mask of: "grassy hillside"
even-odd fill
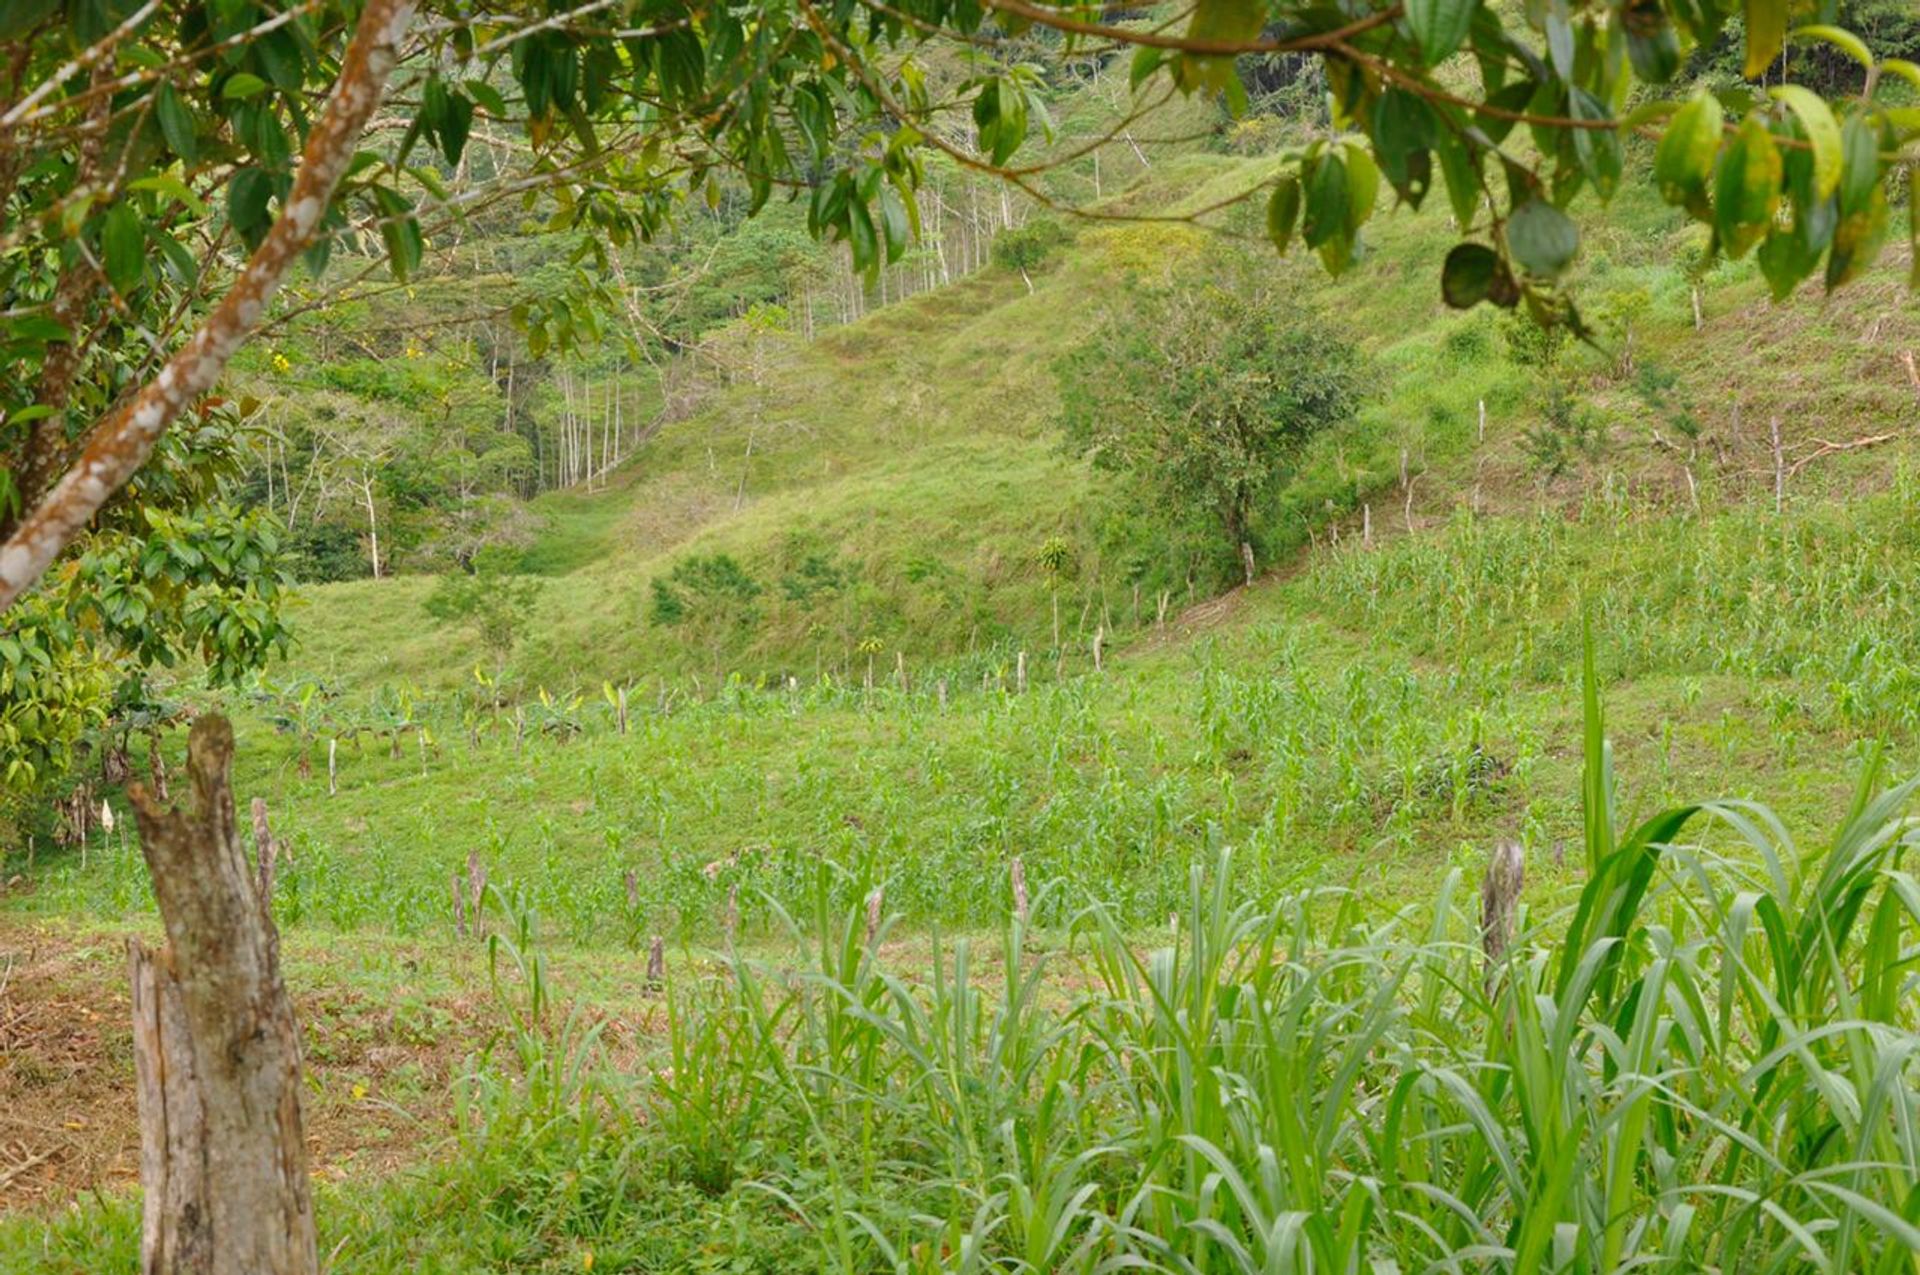
[[[1062,450],[1052,420],[1054,360],[1071,348],[1129,276],[1155,277],[1240,247],[1251,213],[1210,214],[1206,231],[1177,219],[1261,180],[1272,161],[1193,153],[1164,161],[1104,211],[1177,220],[1074,223],[1072,238],[1030,282],[998,270],[888,308],[812,343],[772,338],[758,384],[735,383],[662,432],[603,490],[552,493],[537,504],[546,527],[524,564],[546,580],[530,636],[508,664],[515,683],[557,690],[667,671],[699,677],[857,675],[867,647],[923,663],[987,649],[1051,649],[1056,599],[1071,643],[1137,627],[1162,590],[1189,605],[1188,571],[1111,488]],[[1632,182],[1584,252],[1578,293],[1605,349],[1567,348],[1548,378],[1495,313],[1445,311],[1433,279],[1453,234],[1442,210],[1383,212],[1370,229],[1371,257],[1334,282],[1301,256],[1260,266],[1298,284],[1301,310],[1351,337],[1371,359],[1373,393],[1356,422],[1313,444],[1292,487],[1262,526],[1271,557],[1359,526],[1364,511],[1379,535],[1447,520],[1462,505],[1487,513],[1577,507],[1603,490],[1645,512],[1708,513],[1769,497],[1776,421],[1796,501],[1878,485],[1910,443],[1920,397],[1901,356],[1920,342],[1920,322],[1902,299],[1897,262],[1833,303],[1813,292],[1773,307],[1751,265],[1720,266],[1697,282],[1702,326],[1694,329],[1694,281],[1682,267],[1701,247],[1701,233]],[[471,635],[423,616],[431,579],[403,577],[310,588],[295,667],[363,694],[383,680],[450,689],[486,658]],[[747,621],[715,636],[659,625],[649,616],[649,583],[692,555],[730,554],[763,588]],[[781,583],[809,558],[826,565],[841,581],[829,596],[793,601]],[[1549,426],[1549,378],[1567,388],[1583,451]],[[1072,579],[1050,580],[1037,555],[1056,536],[1074,548]],[[1820,444],[1885,435],[1873,449],[1809,458]],[[1560,446],[1561,472],[1541,460],[1542,446]]]

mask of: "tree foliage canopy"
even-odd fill
[[[1210,280],[1194,285],[1138,286],[1060,366],[1062,423],[1071,444],[1098,465],[1134,476],[1156,504],[1201,515],[1216,523],[1228,554],[1255,537],[1255,516],[1287,480],[1295,457],[1307,438],[1351,416],[1359,400],[1360,361],[1354,350],[1339,339],[1301,321],[1287,297],[1271,289],[1232,287]]]

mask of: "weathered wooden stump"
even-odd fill
[[[130,941],[136,1074],[142,1143],[142,1275],[310,1275],[318,1266],[300,1099],[301,1046],[298,1029],[278,963],[278,940],[263,887],[271,887],[271,858],[256,867],[247,862],[230,783],[234,736],[225,718],[210,714],[196,721],[187,741],[191,809],[171,809],[138,784],[129,790],[168,943],[158,953]]]

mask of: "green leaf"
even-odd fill
[[[1351,191],[1345,165],[1337,155],[1323,153],[1312,162],[1306,180],[1302,237],[1307,246],[1317,248],[1337,237],[1343,237],[1348,233],[1349,203]]]
[[[1851,212],[1843,212],[1834,232],[1825,281],[1827,289],[1831,291],[1855,279],[1873,263],[1883,245],[1888,226],[1889,215],[1883,187],[1875,183],[1863,206]]]
[[[1349,193],[1347,211],[1348,230],[1355,233],[1370,218],[1377,204],[1380,181],[1380,170],[1372,156],[1365,148],[1349,142],[1345,147]]]
[[[849,232],[852,249],[853,263],[856,272],[877,273],[880,263],[877,233],[869,212],[864,202],[857,198],[848,200],[847,208]]]
[[[1631,131],[1651,122],[1670,118],[1681,109],[1682,104],[1666,99],[1654,99],[1642,103],[1629,112],[1619,123],[1622,129]]]
[[[1784,301],[1820,262],[1821,252],[1810,248],[1800,226],[1787,228],[1775,227],[1762,243],[1756,254],[1756,261],[1775,301]]]
[[[1849,118],[1842,132],[1842,172],[1838,192],[1842,214],[1864,208],[1871,193],[1880,187],[1879,139],[1875,128],[1862,116],[1857,114]]]
[[[1675,114],[1657,146],[1654,161],[1654,177],[1667,203],[1685,206],[1691,214],[1704,219],[1710,213],[1705,192],[1720,145],[1724,114],[1719,102],[1709,94],[1699,93]]]
[[[1789,0],[1744,0],[1747,31],[1747,51],[1743,74],[1749,79],[1758,79],[1780,55],[1784,47]]]
[[[186,287],[198,278],[201,267],[199,259],[164,229],[154,228],[153,239],[176,283]]]
[[[29,341],[41,343],[63,342],[69,340],[72,334],[70,328],[45,315],[39,314],[23,314],[6,321],[10,337],[15,340]]]
[[[171,150],[190,166],[195,161],[197,154],[197,132],[192,113],[171,83],[163,83],[155,90],[154,109],[164,139]]]
[[[1499,256],[1491,247],[1476,243],[1462,243],[1452,248],[1444,262],[1441,282],[1443,299],[1448,306],[1458,309],[1468,309],[1488,298],[1501,265]]]
[[[396,279],[405,282],[418,267],[424,251],[424,239],[410,202],[397,192],[387,187],[375,186],[370,190],[381,220],[380,232],[387,251],[390,269]]]
[[[897,263],[906,250],[910,240],[910,233],[905,205],[891,186],[885,186],[880,191],[878,200],[881,212],[880,225],[888,264]]]
[[[1573,130],[1575,152],[1581,168],[1602,200],[1609,200],[1617,189],[1623,166],[1622,148],[1619,133],[1612,129],[1581,128]],[[1582,88],[1574,86],[1569,94],[1573,117],[1577,120],[1593,122],[1610,122],[1610,113],[1605,104]]]
[[[1166,55],[1164,49],[1143,45],[1136,48],[1130,64],[1129,77],[1129,91],[1135,91],[1162,65]]]
[[[438,136],[442,152],[449,164],[458,164],[470,133],[474,109],[473,101],[460,92],[449,92],[444,111],[439,121]]]
[[[1772,86],[1769,92],[1775,99],[1784,102],[1799,120],[1812,152],[1812,183],[1814,197],[1823,199],[1834,193],[1839,183],[1842,170],[1842,140],[1840,127],[1827,103],[1812,91],[1797,85]]]
[[[1920,64],[1906,59],[1890,58],[1880,64],[1882,72],[1890,72],[1906,80],[1916,89],[1920,89]]]
[[[1407,0],[1405,7],[1406,16],[1426,65],[1434,65],[1444,60],[1458,49],[1471,26],[1479,0]]]
[[[1796,28],[1789,34],[1792,40],[1817,40],[1826,42],[1849,56],[1870,71],[1874,66],[1874,59],[1866,44],[1856,35],[1840,27],[1822,24],[1813,24]]]
[[[1577,253],[1579,242],[1578,228],[1566,214],[1546,201],[1536,197],[1520,205],[1509,217],[1506,227],[1506,242],[1514,261],[1531,276],[1550,280],[1559,277],[1572,262]]]
[[[1244,44],[1257,38],[1267,17],[1266,0],[1195,0],[1187,30],[1188,37],[1193,41],[1214,44]],[[1199,90],[1225,91],[1235,74],[1233,56],[1183,55],[1175,66],[1176,81],[1184,92]]]
[[[1774,138],[1758,116],[1748,116],[1722,158],[1715,183],[1715,227],[1722,245],[1731,258],[1739,259],[1770,230],[1778,207],[1784,166]]]
[[[1879,154],[1879,137],[1876,127],[1859,114],[1850,117],[1842,130],[1843,152],[1843,172],[1837,194],[1839,218],[1834,230],[1825,281],[1830,291],[1858,277],[1877,256],[1883,244],[1889,220]]]
[[[267,209],[273,186],[267,174],[259,168],[249,167],[237,170],[228,186],[228,217],[231,224],[251,251],[263,239],[272,222]]]
[[[1657,4],[1628,7],[1627,46],[1628,56],[1636,76],[1647,83],[1664,84],[1671,80],[1679,69],[1681,58],[1680,44],[1674,28]],[[1650,26],[1636,23],[1632,15],[1643,8],[1659,16],[1658,23]]]
[[[1374,107],[1372,136],[1375,157],[1386,180],[1409,203],[1418,208],[1430,186],[1432,175],[1431,150],[1438,124],[1431,107],[1418,95],[1396,87],[1384,92]]]
[[[1266,216],[1267,234],[1279,253],[1284,256],[1289,246],[1301,208],[1301,188],[1298,180],[1290,175],[1281,177],[1276,183],[1267,205]]]
[[[464,82],[464,88],[469,96],[495,118],[504,118],[507,114],[507,107],[504,99],[498,91],[484,80],[478,79],[469,79]]]
[[[231,100],[238,100],[251,97],[265,90],[268,86],[266,81],[257,75],[245,72],[239,72],[228,78],[222,87],[222,97]]]
[[[1436,136],[1435,147],[1446,182],[1448,196],[1456,222],[1462,231],[1471,226],[1481,206],[1481,177],[1477,150],[1470,149],[1470,144],[1460,138],[1450,129],[1442,129]]]
[[[107,214],[101,230],[101,247],[104,268],[110,283],[122,294],[132,291],[140,283],[145,271],[145,233],[140,216],[131,203],[123,201],[115,205]]]
[[[150,191],[161,194],[183,205],[196,216],[205,216],[208,210],[205,203],[173,172],[162,172],[148,177],[137,179],[128,183],[129,190]]]

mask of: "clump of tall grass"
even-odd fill
[[[893,972],[823,868],[815,914],[793,928],[816,946],[804,971],[736,962],[732,977],[688,994],[681,1030],[730,1042],[706,1066],[749,1068],[752,1085],[657,1086],[652,1099],[677,1137],[717,1122],[737,1184],[772,1194],[815,1242],[821,1270],[1295,1272],[1704,1270],[1908,1273],[1920,1271],[1920,1052],[1915,993],[1920,887],[1901,860],[1919,842],[1911,782],[1878,791],[1872,767],[1830,843],[1804,850],[1765,808],[1744,801],[1678,806],[1632,826],[1620,821],[1590,660],[1583,791],[1586,884],[1571,909],[1520,921],[1510,943],[1484,946],[1469,894],[1452,874],[1431,904],[1373,918],[1347,893],[1317,889],[1265,906],[1236,900],[1228,854],[1192,876],[1186,903],[1163,938],[1143,942],[1104,907],[1088,908],[1042,946],[1015,917],[993,954],[936,942],[927,979]]]

